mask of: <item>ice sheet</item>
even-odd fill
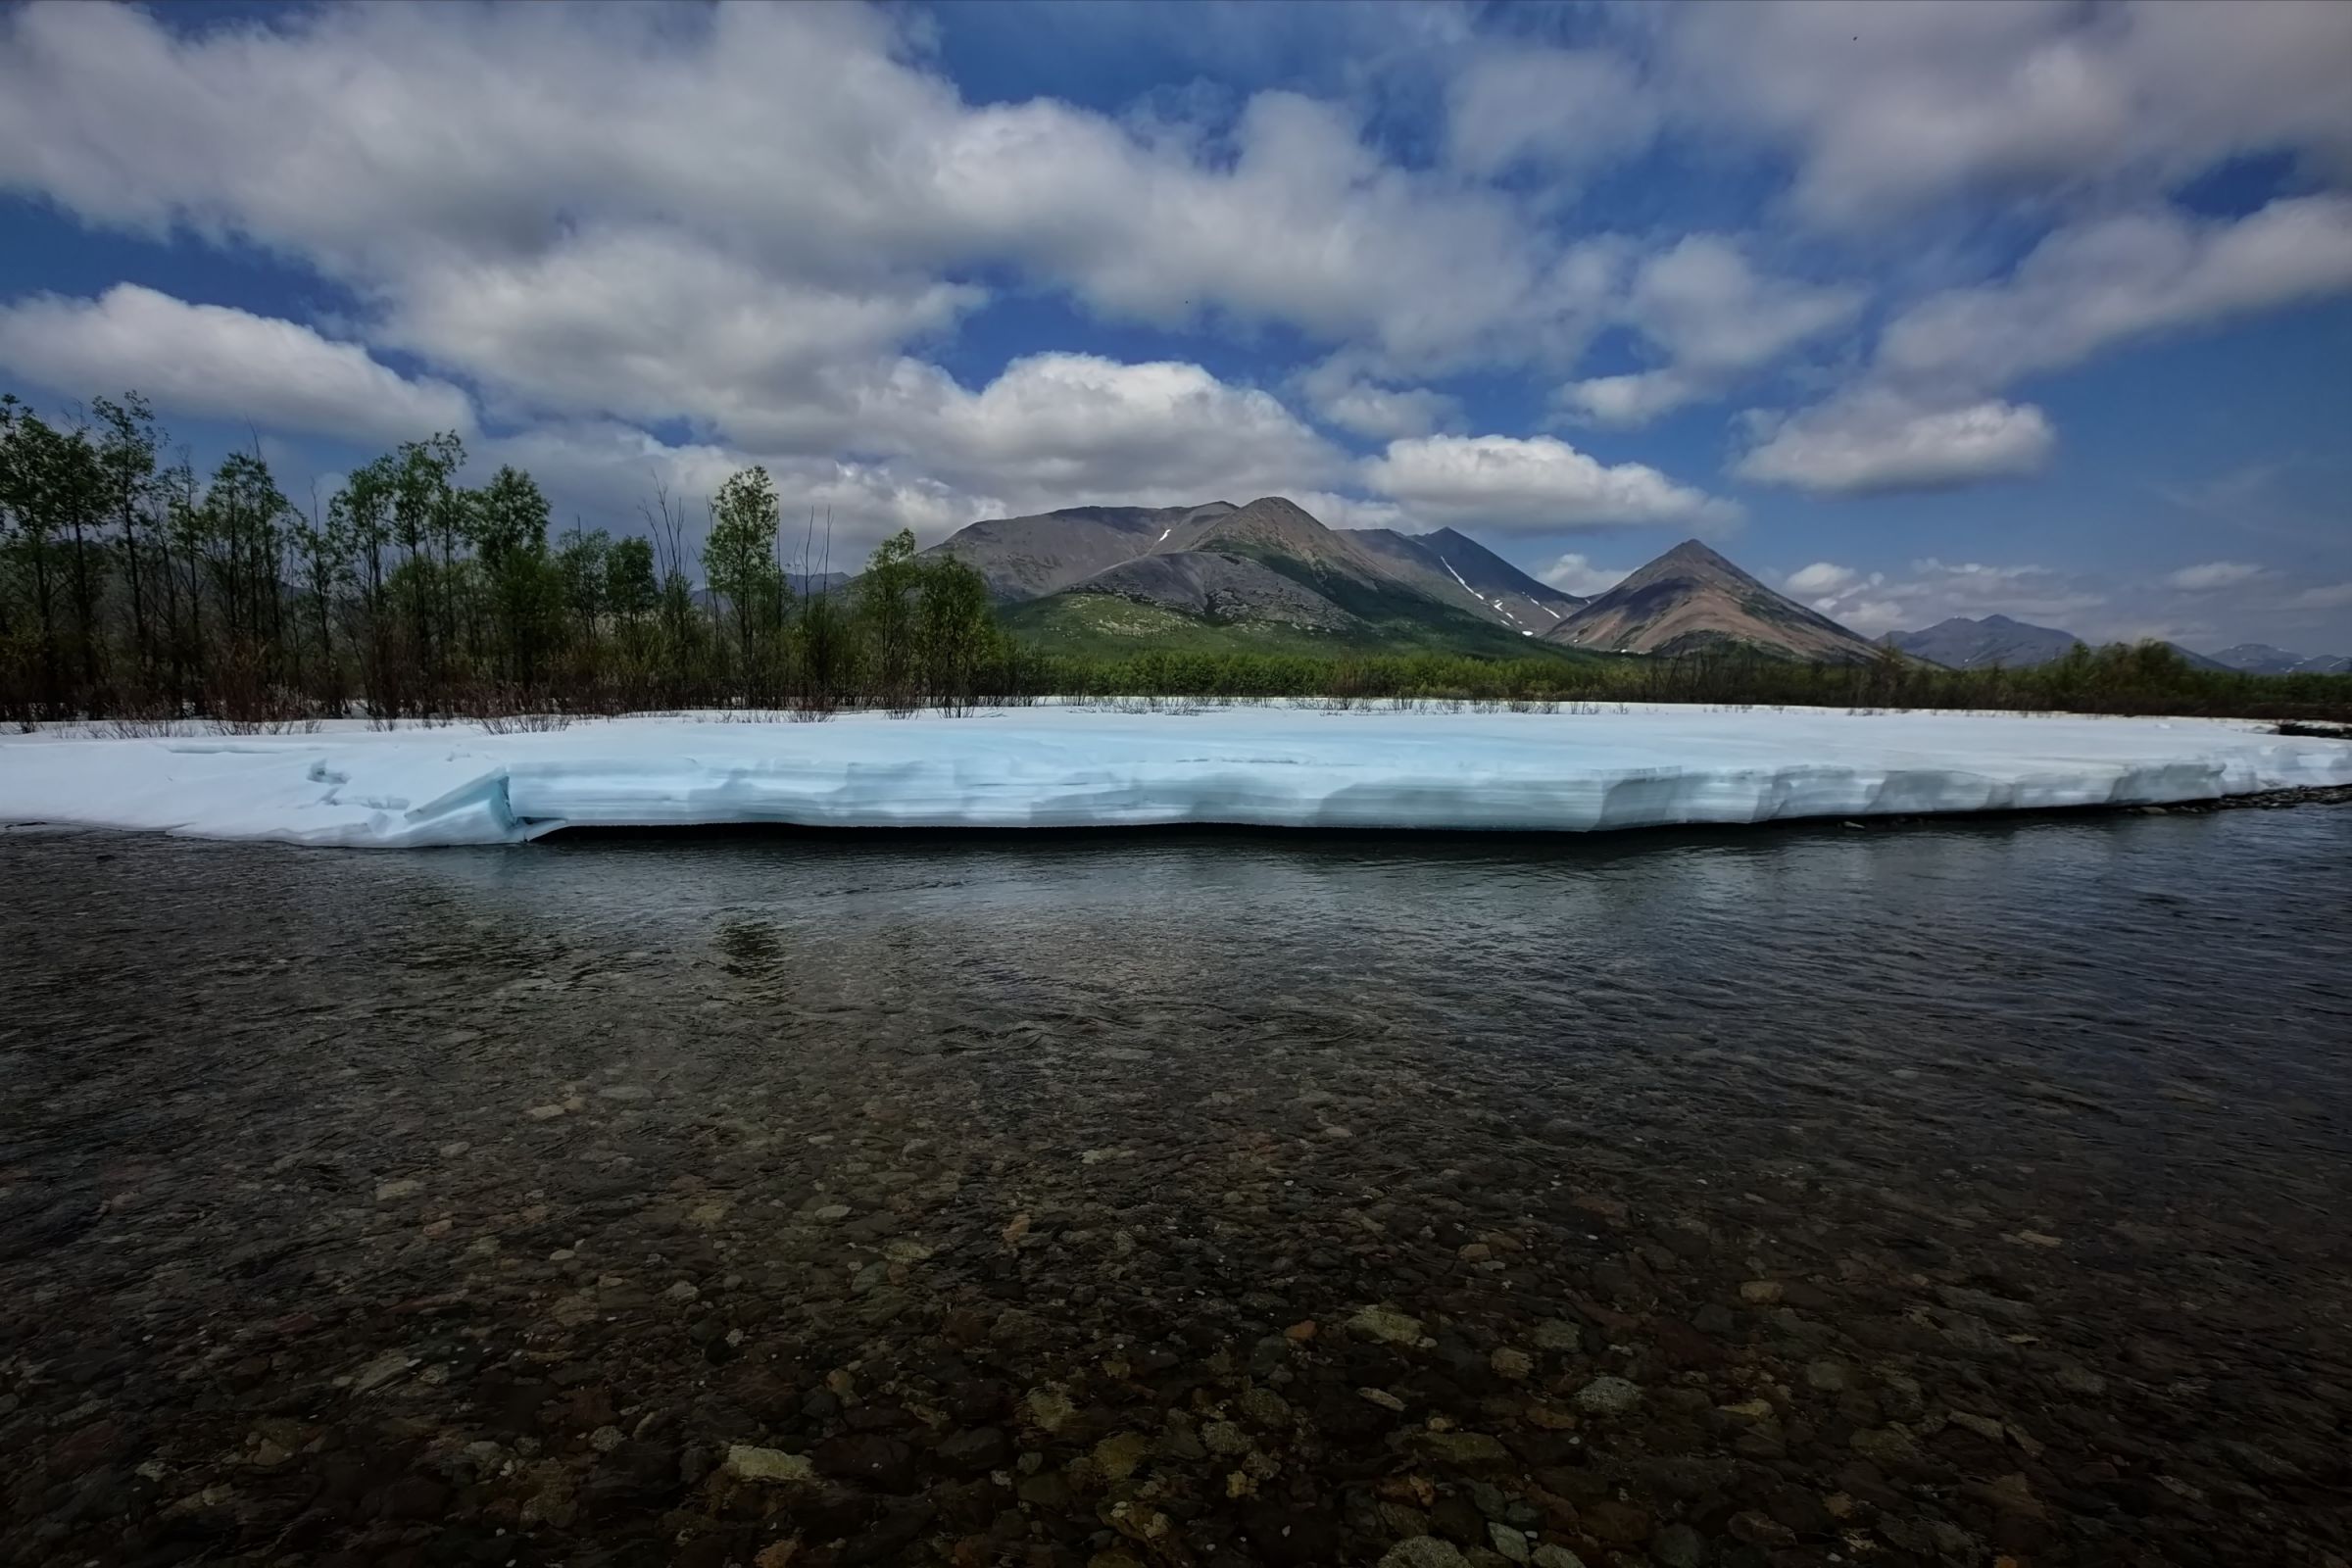
[[[947,716],[846,715],[824,723],[739,722],[700,716],[583,721],[557,733],[491,735],[471,726],[379,733],[350,724],[304,736],[89,740],[49,734],[0,738],[0,821],[64,823],[316,845],[400,848],[521,842],[561,827],[778,823],[870,827],[1054,827],[1209,823],[1295,827],[1563,830],[2190,801],[2293,786],[2352,784],[2352,743],[2272,735],[2249,725],[2215,721],[1656,707],[1549,714],[1249,708],[1145,712],[1055,706]]]

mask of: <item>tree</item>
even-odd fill
[[[657,606],[658,592],[652,542],[637,535],[614,541],[606,561],[606,600],[611,610],[627,628],[634,632]]]
[[[564,599],[576,619],[577,635],[582,642],[593,641],[604,606],[608,555],[612,543],[605,530],[585,531],[576,523],[564,536],[556,558]]]
[[[476,556],[488,579],[505,677],[527,684],[538,681],[551,629],[551,595],[546,558],[550,510],[545,497],[528,474],[510,466],[502,466],[483,489],[473,494],[471,507]]]
[[[996,638],[985,579],[962,561],[944,555],[927,562],[918,561],[917,622],[925,688],[933,703],[959,708],[972,701],[978,668],[994,649]]]
[[[290,531],[296,564],[311,604],[318,657],[318,684],[332,704],[340,694],[331,632],[331,607],[350,574],[348,541],[335,511],[331,506],[323,522],[319,520],[315,490],[311,514],[294,516]]]
[[[127,603],[132,624],[133,655],[142,684],[152,683],[156,662],[147,612],[154,540],[142,548],[142,525],[152,532],[161,527],[154,487],[160,439],[148,402],[133,390],[119,403],[102,397],[93,400],[92,412],[100,430],[98,457],[106,488],[108,509],[115,520],[125,570]]]
[[[923,574],[915,560],[915,542],[910,530],[902,529],[878,546],[858,583],[858,612],[871,661],[873,681],[882,702],[894,708],[907,706],[911,699],[916,654],[914,596]]]
[[[726,603],[736,633],[741,662],[740,677],[748,689],[757,682],[757,646],[760,627],[772,624],[780,604],[781,573],[774,557],[781,513],[772,483],[764,467],[755,466],[728,476],[711,505],[711,525],[702,555],[707,585]]]
[[[456,434],[446,432],[402,445],[392,467],[391,509],[395,535],[408,557],[399,575],[406,587],[414,651],[429,680],[436,678],[447,658],[447,649],[434,637],[431,547],[438,538],[447,546],[458,527],[460,515],[451,506],[451,477],[464,459],[464,446]],[[445,627],[453,617],[444,595],[441,619]]]

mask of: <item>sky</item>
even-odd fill
[[[19,6],[0,11],[0,384],[45,408],[138,389],[201,463],[257,440],[297,501],[399,441],[458,430],[478,479],[504,462],[531,469],[567,522],[631,532],[658,490],[701,508],[729,470],[764,464],[795,517],[831,514],[838,566],[902,525],[928,544],[978,518],[1082,504],[1171,504],[1287,494],[1335,526],[1458,527],[1563,589],[1588,594],[1690,535],[1867,634],[1997,612],[2082,634],[2352,653],[2352,4],[1563,5],[963,3],[947,6]]]

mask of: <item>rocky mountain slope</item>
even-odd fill
[[[1707,546],[1691,539],[1652,561],[1607,592],[1588,602],[1544,635],[1546,641],[1593,651],[1675,655],[1724,648],[1745,648],[1802,661],[1860,662],[1880,657],[1879,647],[1826,616],[1772,590]]]
[[[1418,537],[1388,530],[1334,530],[1285,497],[1263,497],[1239,507],[1226,502],[1159,509],[1093,507],[975,523],[935,548],[978,569],[1000,603],[1020,607],[1013,621],[1033,636],[1099,643],[1121,636],[1140,642],[1181,631],[1190,620],[1204,630],[1250,630],[1246,646],[1267,646],[1265,632],[1307,634],[1356,647],[1420,646],[1497,655],[1522,653],[1581,601],[1546,587],[1451,529]],[[1090,601],[1115,601],[1152,611],[1116,610]]]

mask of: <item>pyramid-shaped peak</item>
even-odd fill
[[[1653,564],[1671,562],[1687,565],[1704,565],[1739,570],[1735,564],[1722,555],[1695,538],[1685,540],[1659,557]]]
[[[1755,585],[1755,579],[1728,559],[1699,541],[1691,539],[1679,544],[1638,569],[1621,583],[1618,591],[1642,588],[1666,580],[1691,580],[1721,584]]]

